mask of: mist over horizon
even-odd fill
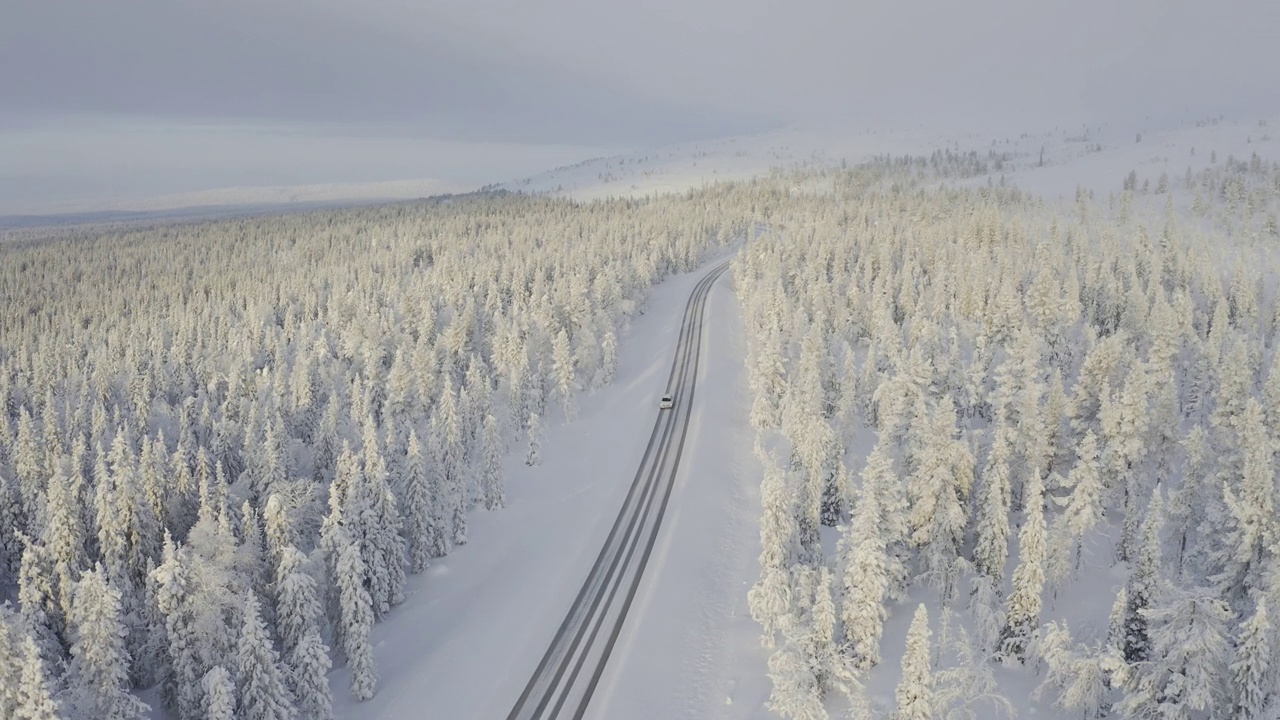
[[[1197,117],[1271,112],[1280,107],[1267,70],[1280,65],[1280,49],[1266,36],[1280,24],[1280,6],[1258,0],[1206,4],[1144,0],[1118,6],[1098,0],[1020,4],[986,0],[973,3],[814,2],[798,6],[767,0],[681,2],[662,0],[644,7],[556,0],[533,6],[508,0],[482,5],[446,0],[419,7],[390,0],[297,2],[288,0],[170,3],[148,0],[101,3],[14,0],[0,42],[0,214],[223,188],[432,179],[458,186],[481,186],[624,150],[758,132],[798,124],[861,129],[899,125],[1029,130],[1102,121],[1184,122]]]

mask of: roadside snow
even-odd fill
[[[380,679],[376,697],[360,704],[350,696],[345,668],[332,673],[337,718],[503,718],[509,712],[557,629],[601,547],[644,450],[670,366],[685,302],[704,270],[670,278],[652,290],[646,314],[635,317],[621,344],[618,374],[613,386],[581,396],[577,420],[550,424],[542,442],[540,466],[525,467],[523,447],[511,446],[506,462],[508,507],[496,512],[474,511],[470,523],[470,542],[434,564],[424,574],[410,577],[406,601],[374,628],[371,638]],[[741,323],[734,298],[725,287],[716,286],[708,313],[711,344],[704,348],[699,407],[682,466],[701,469],[707,487],[733,486],[752,494],[758,479],[736,473],[720,452],[700,448],[708,423],[729,427],[742,402]],[[704,511],[727,512],[710,497],[683,507],[689,475],[684,471],[666,521],[676,527],[722,527],[729,523],[754,539],[757,510],[751,508],[744,517],[697,518]],[[654,622],[689,628],[703,620],[648,612],[653,597],[650,585],[632,613],[647,617],[644,633]],[[668,557],[682,557],[690,542],[664,534],[659,557],[649,566],[656,573]],[[745,587],[705,589],[741,606],[745,614]],[[672,666],[686,664],[667,647],[647,661]],[[731,448],[735,438],[707,433],[714,448]],[[614,658],[631,656],[630,621],[625,644]],[[760,682],[766,682],[763,663],[755,661]],[[752,637],[756,635],[749,616],[742,615]],[[750,550],[741,561],[753,561],[759,550]]]
[[[752,430],[747,422],[749,406],[745,373],[745,337],[739,304],[727,274],[713,287],[708,302],[693,416],[670,505],[664,518],[660,539],[601,685],[586,717],[625,720],[770,717],[762,708],[770,687],[766,673],[767,651],[759,645],[760,628],[750,617],[745,595],[758,572],[761,465],[752,454]]]

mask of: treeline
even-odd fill
[[[578,391],[612,382],[621,331],[644,304],[649,287],[670,273],[688,271],[744,233],[747,189],[717,189],[691,196],[586,204],[514,196],[106,231],[71,231],[0,248],[0,581],[0,718],[137,718],[148,712],[133,690],[159,686],[164,704],[176,718],[324,718],[332,715],[329,670],[345,662],[354,698],[371,698],[378,680],[369,627],[404,599],[406,577],[468,540],[467,516],[477,505],[496,510],[504,504],[503,460],[512,441],[535,464],[541,424],[573,414]]]

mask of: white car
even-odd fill
[[[671,409],[674,403],[673,396],[670,392],[662,396],[660,400],[660,409]]]

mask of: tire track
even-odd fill
[[[674,393],[675,405],[669,410],[660,410],[642,459],[622,507],[591,570],[532,677],[509,714],[508,720],[539,720],[562,717],[582,718],[615,646],[656,541],[665,509],[669,502],[690,419],[700,353],[704,309],[710,288],[730,264],[727,260],[712,268],[696,285],[687,302],[674,358],[666,388]]]

